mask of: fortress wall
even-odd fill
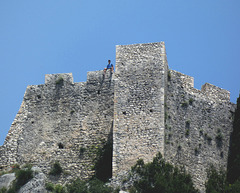
[[[23,101],[17,114],[11,126],[5,139],[4,143],[0,148],[0,167],[1,169],[5,169],[6,167],[14,164],[17,163],[17,157],[18,139],[23,127],[24,127],[24,123],[27,119],[27,112],[26,110],[24,101]]]
[[[88,178],[93,172],[93,167],[97,149],[101,147],[104,141],[108,140],[112,129],[113,121],[113,94],[114,82],[111,78],[109,72],[103,80],[103,71],[96,72],[88,72],[87,83],[73,83],[72,74],[60,74],[46,75],[44,85],[28,86],[24,96],[23,103],[14,121],[6,139],[4,145],[6,152],[5,158],[9,158],[5,164],[4,160],[1,155],[1,164],[8,165],[15,163],[23,164],[28,162],[41,167],[44,172],[48,173],[52,165],[55,161],[59,161],[64,170],[72,175],[70,176],[63,176],[58,180],[65,182],[72,177]],[[11,146],[11,151],[7,148]]]
[[[206,170],[212,164],[217,167],[226,168],[229,145],[230,133],[232,129],[233,114],[236,105],[229,102],[230,95],[228,91],[207,83],[203,85],[201,90],[194,89],[194,78],[173,70],[168,70],[168,66],[164,42],[156,43],[128,45],[121,45],[116,47],[116,72],[112,74],[109,70],[104,77],[103,71],[88,72],[86,82],[74,83],[72,73],[58,74],[50,74],[45,76],[45,84],[28,86],[25,93],[21,106],[12,124],[4,143],[0,148],[0,170],[15,164],[31,163],[38,166],[47,174],[55,161],[59,161],[64,170],[72,175],[63,175],[58,179],[58,183],[65,183],[74,178],[79,177],[83,179],[88,178],[94,173],[93,168],[98,149],[102,147],[107,140],[113,140],[113,175],[116,176],[120,172],[128,170],[141,158],[146,162],[151,162],[156,153],[161,152],[166,160],[176,165],[185,166],[186,170],[192,175],[196,187],[203,191],[206,178]]]
[[[204,184],[206,180],[206,171],[212,163],[217,168],[222,167],[226,169],[227,165],[227,160],[229,145],[230,133],[232,130],[232,117],[235,107],[228,99],[227,91],[226,91],[214,86],[208,88],[201,91],[193,88],[193,79],[187,76],[175,71],[170,71],[170,78],[168,82],[168,91],[165,118],[165,156],[166,160],[171,162],[176,165],[181,165],[185,166],[186,170],[193,176],[193,180],[197,188],[204,191]],[[214,92],[217,90],[221,90],[221,92]]]
[[[0,146],[0,157],[1,155],[0,164],[0,171],[7,167],[6,163],[9,161],[6,159],[8,159],[6,155],[6,151],[4,147],[5,146]]]
[[[0,170],[1,170],[5,167],[2,163],[8,162],[5,160],[6,155],[5,157],[5,150],[3,146],[0,146],[0,155],[3,157],[0,161],[1,161],[0,166]]]
[[[116,62],[114,108],[113,150],[113,175],[116,175],[120,171],[128,170],[135,164],[137,160],[141,158],[146,162],[152,161],[152,159],[159,151],[164,155],[164,102],[165,86],[166,66],[167,64],[165,50],[165,46],[163,42],[159,43],[141,44],[118,46],[116,48]]]

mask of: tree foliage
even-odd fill
[[[233,184],[229,184],[229,183],[226,177],[226,172],[222,170],[217,171],[212,165],[208,170],[208,180],[205,185],[206,189],[206,193],[239,193],[240,191],[240,181],[238,180]]]
[[[226,180],[226,172],[225,172],[222,170],[218,171],[212,166],[208,169],[207,174],[207,176],[208,180],[205,185],[206,189],[206,193],[225,193],[228,184]]]
[[[179,169],[166,162],[165,161],[162,157],[161,153],[158,153],[151,163],[144,164],[144,162],[142,159],[138,160],[137,164],[136,165],[132,167],[132,172],[138,175],[139,175],[139,180],[136,181],[131,189],[131,193],[137,192],[144,193],[162,193],[160,192],[167,193],[177,193],[181,192],[188,193],[194,193],[199,191],[195,189],[190,175],[186,173],[186,172],[183,168]]]
[[[49,174],[55,176],[60,175],[63,171],[63,170],[59,162],[57,160],[53,165],[53,166],[50,171]]]
[[[27,165],[24,165],[22,169],[17,168],[17,169],[14,170],[16,176],[16,180],[14,181],[12,185],[9,189],[9,190],[6,191],[6,193],[14,193],[18,192],[19,189],[29,181],[33,178],[33,172],[31,168],[33,167],[29,164],[25,164]]]

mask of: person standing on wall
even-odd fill
[[[104,68],[104,75],[105,75],[107,70],[110,69],[113,74],[114,68],[112,63],[111,65],[111,60],[108,60],[108,63],[107,68]]]

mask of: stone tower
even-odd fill
[[[160,151],[164,156],[164,107],[166,92],[166,84],[168,69],[166,57],[165,46],[163,42],[159,43],[117,46],[116,51],[116,66],[114,96],[114,118],[113,141],[113,174],[116,175],[119,171],[128,169],[135,164],[136,160],[141,158],[147,162],[152,161],[152,158]]]

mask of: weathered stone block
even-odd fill
[[[16,173],[8,173],[10,174],[5,174],[1,176],[0,177],[0,189],[4,187],[5,187],[7,190],[15,179],[16,179],[15,174]]]

